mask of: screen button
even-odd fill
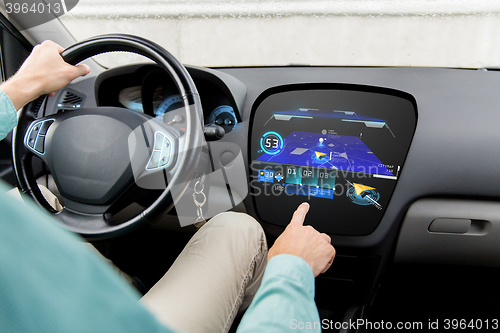
[[[258,179],[259,181],[272,183],[274,182],[274,178],[275,172],[272,170],[261,169],[259,170]]]

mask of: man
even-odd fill
[[[238,328],[238,332],[290,332],[292,321],[315,323],[315,331],[320,331],[318,312],[314,302],[314,277],[327,270],[336,254],[329,237],[302,223],[310,207],[306,202],[298,207],[289,225],[268,252],[264,234],[259,224],[248,215],[233,213],[220,214],[213,218],[198,231],[163,278],[142,298],[76,236],[61,228],[53,218],[30,203],[24,203],[6,196],[7,186],[0,183],[0,332],[171,332],[175,330],[189,332],[227,332],[240,306],[253,298]],[[65,63],[60,54],[64,49],[54,43],[48,41],[36,46],[17,74],[0,86],[0,140],[17,124],[16,110],[43,94],[52,94],[76,78],[90,73],[86,65],[73,66]]]

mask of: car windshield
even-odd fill
[[[498,67],[500,63],[500,44],[497,40],[500,33],[500,2],[494,0],[303,0],[81,0],[74,9],[59,19],[77,40],[104,33],[126,33],[138,35],[153,40],[167,49],[185,64],[214,67],[271,66],[303,65],[322,66],[417,66],[469,68]],[[137,56],[109,54],[100,56],[97,60],[107,68],[138,61]]]

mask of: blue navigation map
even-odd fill
[[[323,168],[392,176],[394,176],[387,168],[363,142],[359,137],[294,131],[284,139],[283,145],[278,146],[279,151],[273,151],[273,155],[265,152],[257,159],[258,161]]]

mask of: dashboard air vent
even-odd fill
[[[57,104],[58,110],[58,112],[62,112],[81,108],[84,100],[84,95],[77,92],[73,90],[66,89],[62,93]]]

